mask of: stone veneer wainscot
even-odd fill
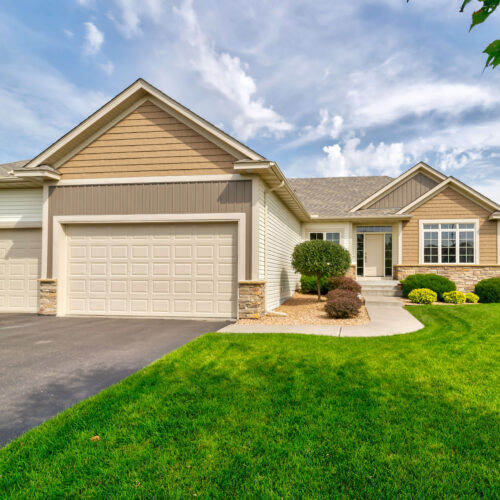
[[[419,274],[425,274],[430,273],[443,276],[455,282],[458,290],[465,292],[470,292],[474,291],[475,284],[479,281],[483,279],[495,277],[500,277],[500,265],[466,265],[468,266],[455,265],[451,266],[447,265],[412,265],[394,265],[394,278],[398,280],[404,280],[408,275]]]
[[[257,319],[261,317],[265,314],[265,287],[266,281],[239,281],[238,317],[240,319]]]
[[[39,315],[56,315],[57,309],[57,279],[38,279],[40,296]]]

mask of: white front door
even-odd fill
[[[364,244],[365,248],[365,270],[364,275],[368,277],[383,277],[385,273],[384,272],[384,234],[365,234],[365,240]]]
[[[65,313],[75,315],[105,315],[199,317],[236,317],[237,291],[237,225],[232,223],[168,223],[162,224],[125,224],[71,225],[67,226],[68,246],[66,305]]]

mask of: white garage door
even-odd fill
[[[41,229],[0,229],[0,312],[38,312],[38,279],[40,275],[41,247]]]
[[[233,223],[195,223],[189,224],[146,224],[76,225],[68,226],[66,313],[77,315],[127,315],[188,317],[236,317],[237,289],[237,226]]]

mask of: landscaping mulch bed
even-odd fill
[[[283,325],[344,325],[342,326],[366,324],[370,321],[368,314],[364,305],[362,306],[358,315],[354,318],[338,319],[330,318],[323,309],[327,299],[323,296],[321,302],[318,302],[316,295],[298,293],[297,292],[274,311],[286,313],[286,316],[268,314],[259,319],[243,319],[238,321],[237,324],[247,325],[258,324]]]

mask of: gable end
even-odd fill
[[[63,179],[73,179],[111,177],[128,177],[174,175],[213,175],[234,173],[233,163],[237,159],[147,99],[146,101],[57,168]]]
[[[421,172],[419,172],[391,191],[367,207],[370,208],[395,208],[399,209],[404,207],[435,187],[439,182],[429,177]]]

